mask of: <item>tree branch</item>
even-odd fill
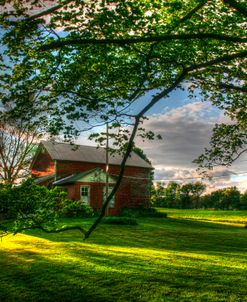
[[[19,21],[24,22],[29,22],[34,20],[48,15],[51,14],[56,11],[60,9],[64,6],[71,3],[72,2],[76,1],[74,0],[68,0],[66,1],[65,1],[61,4],[55,5],[51,7],[36,14],[32,15],[29,16],[23,19],[14,21],[10,20],[12,21],[9,20],[9,24],[14,25],[18,24]],[[13,14],[8,14],[10,15],[5,14],[5,16],[9,16],[14,15],[17,17],[19,15],[11,13]]]
[[[107,198],[106,202],[103,205],[99,216],[92,225],[86,233],[84,239],[87,239],[93,231],[98,225],[101,221],[105,215],[105,214],[107,207],[114,195],[117,191],[121,183],[124,174],[126,162],[132,150],[134,142],[135,137],[139,126],[140,120],[146,112],[162,98],[172,91],[185,77],[187,73],[186,72],[182,72],[177,78],[174,82],[169,88],[165,89],[160,93],[152,99],[152,101],[141,110],[136,117],[135,123],[128,143],[127,148],[120,166],[120,170],[118,178],[116,183],[113,189]]]
[[[220,63],[232,61],[232,60],[240,58],[247,58],[247,49],[246,51],[242,51],[237,53],[234,53],[229,55],[225,55],[212,60],[210,60],[206,62],[199,64],[192,65],[189,67],[185,69],[189,72],[207,67],[209,67]]]
[[[180,19],[179,23],[181,23],[185,22],[190,19],[191,19],[192,16],[205,5],[208,1],[209,0],[203,0],[205,1],[200,1],[198,5],[193,8],[189,13],[182,18]]]
[[[223,0],[223,2],[227,5],[228,5],[238,11],[238,12],[246,17],[247,17],[247,6],[242,3],[238,2],[234,0]]]
[[[232,84],[219,83],[218,86],[221,89],[227,89],[234,90],[242,92],[247,92],[247,87],[236,86]]]
[[[58,10],[64,6],[70,3],[76,1],[74,0],[69,0],[65,1],[61,4],[56,5],[46,10],[42,11],[41,12],[31,16],[25,19],[25,21],[31,21],[38,18],[48,15]]]
[[[86,234],[86,230],[79,226],[65,226],[60,229],[56,229],[52,230],[53,229],[47,229],[40,225],[35,225],[33,226],[20,228],[15,231],[14,234],[15,235],[20,232],[24,231],[25,230],[35,229],[39,229],[45,232],[46,233],[60,233],[66,231],[74,230],[78,230],[85,235]]]
[[[87,239],[93,231],[101,221],[104,218],[107,207],[113,197],[117,191],[121,183],[124,174],[126,161],[127,161],[132,150],[134,141],[138,128],[140,120],[140,118],[136,117],[135,123],[128,144],[127,148],[120,166],[120,170],[118,178],[116,183],[113,189],[107,198],[105,203],[103,205],[99,216],[98,217],[86,233],[84,239]]]
[[[40,50],[44,51],[49,50],[60,48],[64,46],[78,45],[95,44],[115,44],[120,45],[140,43],[144,43],[159,42],[177,40],[190,40],[197,39],[201,40],[206,39],[210,39],[228,42],[239,43],[247,43],[247,37],[239,37],[226,35],[222,34],[212,33],[196,33],[194,34],[170,34],[157,36],[143,37],[133,37],[129,38],[111,39],[113,38],[105,39],[84,39],[80,38],[68,39],[63,39],[49,43],[40,47]]]
[[[245,149],[244,149],[240,152],[238,153],[236,157],[232,160],[232,162],[236,161],[243,153],[247,152],[247,148]]]
[[[183,70],[181,73],[170,87],[165,89],[160,93],[158,95],[154,96],[151,102],[147,105],[139,112],[137,116],[140,118],[141,117],[150,109],[161,99],[164,97],[165,97],[173,90],[177,87],[177,85],[181,83],[185,78],[188,73],[187,74],[187,70]]]

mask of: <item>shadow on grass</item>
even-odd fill
[[[83,274],[76,273],[74,270],[73,265],[65,267],[59,264],[48,260],[36,254],[23,251],[16,252],[14,257],[5,253],[0,251],[1,276],[0,291],[0,302],[21,301],[95,301],[96,297],[98,301],[106,301],[102,296],[102,298],[89,288],[85,287],[85,283],[83,278]]]
[[[110,246],[136,248],[143,248],[159,250],[164,249],[179,252],[194,252],[210,254],[226,253],[241,252],[247,252],[247,229],[239,227],[185,219],[168,218],[168,219],[157,218],[153,219],[140,219],[138,226],[107,225],[101,224],[88,240],[84,241],[82,235],[77,231],[72,231],[55,234],[47,234],[41,231],[33,230],[24,232],[25,234],[55,242],[68,243],[73,242],[95,244],[99,244],[102,246]],[[78,224],[79,220],[68,220],[69,225]]]
[[[247,291],[245,284],[246,269],[235,268],[218,262],[213,263],[210,259],[189,259],[184,256],[156,251],[152,254],[146,251],[146,253],[133,249],[101,249],[94,244],[71,244],[67,243],[61,247],[58,243],[55,248],[57,254],[49,256],[49,254],[43,255],[39,252],[32,252],[27,248],[33,244],[23,241],[23,249],[18,249],[10,254],[0,251],[1,280],[0,287],[0,301],[89,301],[201,301],[243,301]],[[66,252],[63,258],[58,256]],[[43,248],[46,248],[46,241]]]

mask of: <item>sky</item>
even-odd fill
[[[212,106],[210,102],[203,102],[198,98],[191,100],[188,96],[188,92],[179,90],[172,93],[168,99],[162,100],[147,113],[148,119],[144,124],[145,128],[154,132],[162,136],[162,140],[148,141],[143,142],[139,137],[135,142],[141,148],[151,161],[154,168],[155,173],[154,177],[156,182],[161,182],[165,185],[170,181],[174,181],[182,183],[196,181],[203,181],[207,184],[208,192],[221,188],[232,186],[237,186],[242,192],[247,190],[247,154],[244,155],[230,167],[217,167],[211,172],[212,180],[201,179],[201,175],[197,172],[197,166],[191,162],[198,157],[209,144],[212,129],[215,123],[223,122],[227,122],[227,118],[223,112]],[[133,110],[137,111],[146,104],[151,95],[149,94],[142,98]],[[87,140],[85,134],[77,140],[79,143],[92,145],[94,143]]]

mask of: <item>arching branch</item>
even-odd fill
[[[131,152],[133,147],[133,143],[137,132],[140,120],[140,119],[141,118],[137,117],[136,118],[132,133],[128,143],[127,148],[122,161],[121,163],[119,175],[116,183],[113,189],[107,198],[106,202],[103,205],[99,216],[98,217],[86,233],[84,239],[87,239],[93,231],[101,221],[105,215],[106,210],[108,205],[113,197],[117,191],[120,185],[124,174],[126,161],[127,161]]]
[[[247,8],[246,4],[244,4],[234,0],[223,0],[223,2],[236,10],[241,14],[245,16],[246,18],[247,16]]]
[[[152,101],[141,110],[138,114],[135,119],[135,123],[128,143],[127,148],[120,166],[120,170],[118,178],[116,183],[113,189],[107,198],[106,202],[103,205],[99,216],[98,217],[86,233],[84,238],[87,239],[93,231],[98,225],[101,221],[105,215],[105,210],[106,212],[107,207],[114,195],[117,191],[121,183],[124,174],[126,162],[131,152],[133,147],[134,141],[139,125],[141,119],[148,110],[154,105],[162,98],[172,91],[178,84],[182,82],[186,75],[186,72],[182,72],[170,87],[165,89],[160,93],[152,99]]]
[[[51,14],[60,9],[66,5],[67,5],[75,1],[76,0],[68,0],[66,1],[65,1],[61,4],[55,5],[45,10],[43,10],[36,14],[31,15],[25,18],[20,20],[22,22],[29,22],[37,19]],[[16,25],[17,24],[19,20],[13,21],[12,20],[7,22],[12,25]],[[9,16],[15,15],[13,16],[17,17],[19,15],[11,13]],[[9,14],[5,14],[5,17],[8,16],[8,15]]]
[[[239,58],[240,59],[247,58],[247,49],[246,51],[242,51],[237,53],[235,53],[228,55],[224,55],[212,60],[207,61],[203,63],[199,64],[192,65],[189,67],[187,69],[188,72],[194,71],[200,69],[201,69],[215,65],[226,62],[230,62],[231,61]]]
[[[193,9],[182,18],[181,19],[179,23],[185,22],[186,21],[190,19],[191,19],[191,17],[203,7],[208,1],[209,0],[203,0],[205,1],[200,1]]]
[[[232,84],[219,83],[217,86],[221,89],[226,89],[233,90],[241,92],[247,93],[247,87],[236,86]]]
[[[242,150],[238,153],[237,154],[235,157],[236,158],[233,158],[232,162],[237,160],[240,156],[246,152],[247,152],[247,148],[246,148]]]
[[[39,13],[32,15],[31,16],[26,18],[25,21],[31,21],[36,19],[39,18],[46,16],[53,13],[54,12],[60,9],[66,5],[67,5],[75,1],[76,0],[68,0],[66,1],[65,1],[61,4],[56,5],[49,8],[43,11],[42,11]]]
[[[35,229],[39,229],[46,233],[60,233],[65,231],[78,230],[83,234],[84,234],[85,236],[86,232],[82,227],[78,226],[65,226],[59,229],[47,229],[41,225],[32,225],[34,226],[26,227],[19,228],[13,233],[16,234],[25,230]]]
[[[44,51],[49,50],[56,49],[60,48],[64,46],[95,44],[114,44],[121,45],[141,43],[161,42],[165,41],[180,40],[192,40],[196,39],[200,40],[209,39],[228,42],[239,43],[247,43],[247,37],[239,37],[226,35],[222,34],[212,33],[196,33],[194,34],[175,34],[161,35],[145,37],[138,37],[124,38],[114,39],[110,38],[106,39],[85,39],[81,38],[67,39],[63,39],[49,43],[40,47],[40,50]]]

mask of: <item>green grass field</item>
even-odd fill
[[[175,210],[161,209],[168,213],[168,218],[152,218],[138,219],[138,226],[101,225],[87,242],[82,241],[80,233],[74,231],[57,234],[45,234],[40,231],[31,231],[13,236],[4,237],[0,245],[0,301],[115,301],[228,301],[235,302],[247,301],[247,228],[242,227],[247,220],[247,212],[233,211],[219,211]],[[71,219],[62,221],[67,224],[90,223],[90,219],[85,220]]]
[[[211,210],[187,210],[167,209],[160,209],[159,211],[167,213],[169,217],[174,218],[191,219],[189,220],[205,221],[217,223],[221,223],[225,224],[236,225],[242,226],[247,224],[247,211],[233,211]]]

